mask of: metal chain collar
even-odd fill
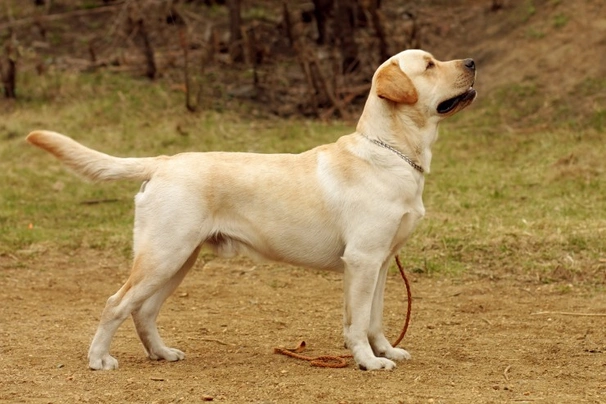
[[[387,149],[395,153],[405,161],[416,170],[422,174],[424,173],[424,169],[413,161],[407,156],[398,150],[389,145],[381,140],[375,139],[370,138],[365,135],[362,135],[368,140],[376,144],[377,145]]]

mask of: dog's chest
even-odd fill
[[[411,235],[425,214],[425,210],[422,199],[422,188],[419,193],[414,198],[412,201],[408,201],[405,205],[405,209],[401,217],[400,224],[396,232],[392,245],[398,249]]]

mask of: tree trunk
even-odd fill
[[[153,80],[155,78],[157,71],[154,52],[146,28],[143,18],[137,21],[137,27],[138,31],[137,36],[141,43],[143,50],[146,62],[146,75],[149,79]]]
[[[380,0],[370,0],[367,4],[367,10],[371,17],[372,22],[377,38],[379,42],[379,59],[381,63],[389,58],[388,46],[384,27],[382,23],[382,20],[380,12]]]
[[[238,63],[242,63],[244,60],[243,44],[241,14],[241,0],[228,0],[227,5],[229,10],[230,26],[230,38],[229,51],[232,61]]]
[[[326,31],[326,24],[334,5],[334,0],[313,0],[314,8],[314,16],[315,16],[318,33],[317,44],[322,45],[326,44],[327,40]]]
[[[18,50],[15,43],[16,42],[14,33],[11,33],[5,45],[6,67],[1,69],[0,71],[2,78],[5,98],[16,98],[16,74],[17,54]]]
[[[355,0],[335,0],[335,33],[338,45],[340,49],[342,58],[342,73],[352,72],[358,69],[360,62],[358,56],[358,47],[354,39],[355,31],[355,9],[357,5]]]
[[[156,77],[157,71],[155,57],[155,53],[147,30],[148,26],[145,20],[145,9],[149,6],[149,2],[138,2],[126,3],[127,11],[128,9],[127,28],[132,33],[134,42],[143,52],[146,65],[146,76],[152,80]]]

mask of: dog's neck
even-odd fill
[[[434,120],[429,120],[411,106],[394,104],[381,99],[376,96],[371,95],[368,99],[357,126],[357,131],[371,139],[378,139],[404,154],[414,162],[423,168],[424,172],[429,173],[432,156],[431,147],[437,138],[438,134],[438,122]],[[407,113],[402,113],[404,108],[408,108]]]

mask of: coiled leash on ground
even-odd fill
[[[296,348],[274,348],[274,353],[283,355],[310,362],[311,366],[333,368],[342,368],[347,367],[347,359],[352,357],[352,355],[341,355],[339,356],[327,355],[312,357],[300,354],[306,349],[306,343],[302,340]],[[412,299],[410,284],[407,278],[399,258],[399,255],[395,255],[395,260],[402,278],[405,284],[407,295],[407,311],[405,320],[400,334],[392,346],[395,347],[402,341],[407,331],[410,322]]]

